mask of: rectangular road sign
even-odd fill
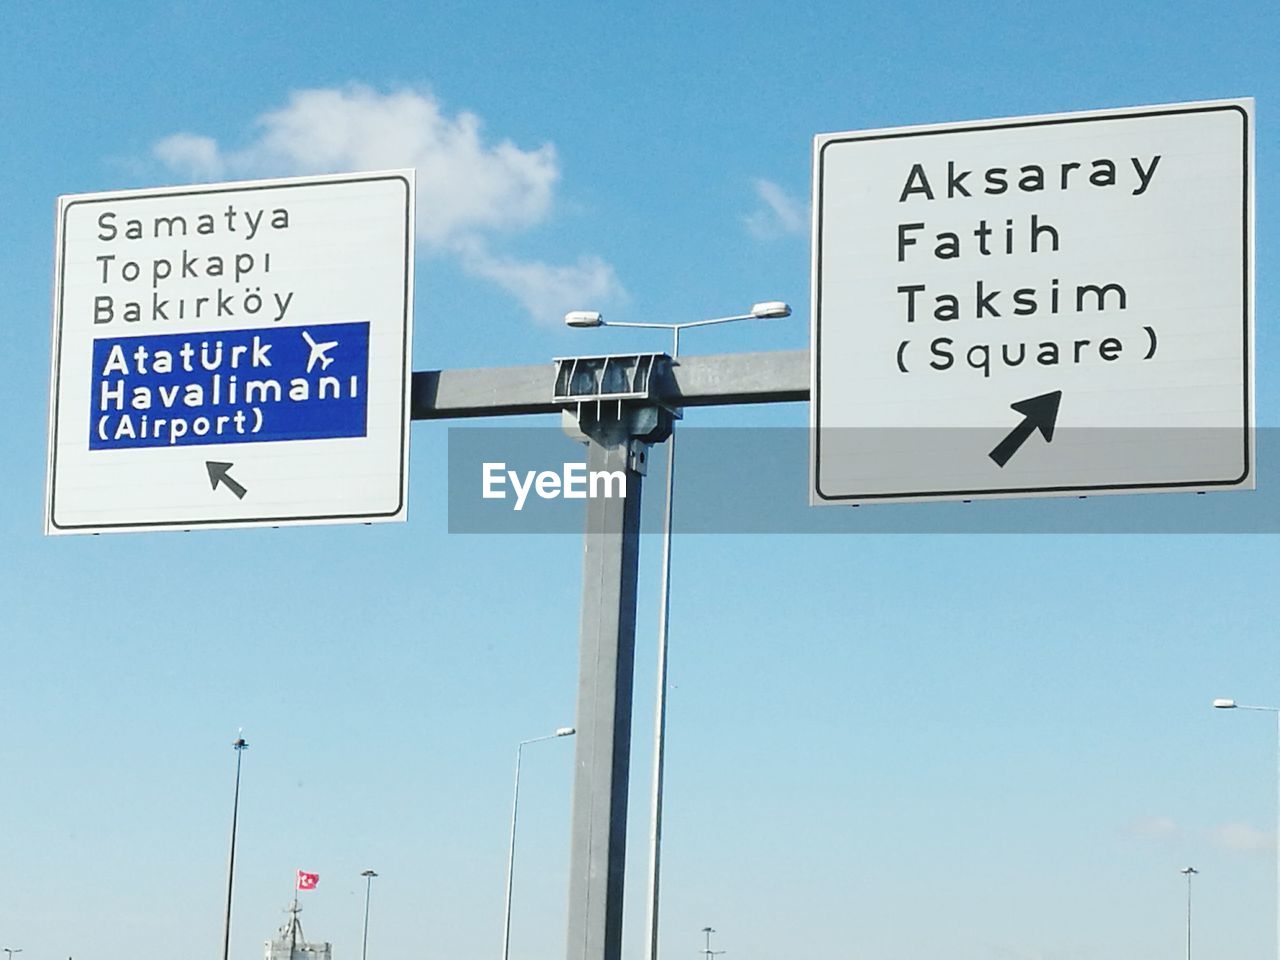
[[[404,520],[407,485],[415,181],[411,170],[64,196],[58,204],[46,529],[48,534]]]
[[[820,135],[814,147],[813,352],[811,471],[813,504],[1253,488],[1253,101],[1245,99]]]

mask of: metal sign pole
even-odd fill
[[[632,702],[641,489],[641,474],[630,468],[631,442],[605,443],[593,439],[588,442],[588,471],[623,471],[626,478],[625,496],[588,499],[584,552],[580,642],[580,660],[572,824],[567,956],[572,960],[619,960],[621,943]]]
[[[570,435],[588,445],[588,473],[621,471],[626,480],[622,496],[588,497],[584,541],[578,701],[572,823],[567,950],[567,960],[620,960],[630,748],[641,489],[650,444],[670,436],[672,407],[806,401],[809,397],[809,353],[805,351],[687,358],[675,369],[633,364],[626,373],[631,390],[626,401],[601,399],[589,391],[558,396],[557,391],[589,368],[576,361],[515,368],[415,372],[411,413],[414,420],[565,413]],[[601,366],[588,377],[600,388],[607,378]]]

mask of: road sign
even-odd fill
[[[821,135],[814,148],[812,503],[1252,488],[1253,103],[1236,100]]]
[[[46,532],[52,534],[158,529],[404,520],[407,488],[414,199],[412,170],[65,196],[58,203]]]

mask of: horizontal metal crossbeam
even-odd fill
[[[809,400],[810,354],[808,350],[682,357],[672,362],[671,376],[658,400],[671,407],[680,407],[804,401]],[[414,372],[412,386],[412,420],[423,420],[559,413],[564,404],[553,401],[556,373],[555,363],[514,367]]]

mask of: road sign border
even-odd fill
[[[409,439],[411,364],[410,350],[413,313],[413,187],[405,172],[374,172],[292,178],[273,181],[255,181],[109,192],[105,196],[80,195],[60,204],[55,250],[56,270],[50,415],[47,523],[51,529],[64,532],[87,531],[118,532],[157,529],[229,528],[273,525],[372,521],[395,516],[404,510],[406,494],[407,448]],[[108,523],[62,524],[56,520],[56,487],[60,394],[59,390],[64,301],[63,290],[67,215],[76,205],[162,197],[184,197],[288,189],[329,184],[345,184],[378,181],[399,181],[405,189],[403,308],[402,322],[401,407],[398,500],[395,509],[363,513],[342,512],[301,516],[296,515]]]
[[[814,146],[812,269],[813,288],[811,429],[812,436],[811,485],[814,495],[829,503],[849,502],[960,499],[975,497],[1011,497],[1039,494],[1099,493],[1230,487],[1243,483],[1253,474],[1252,420],[1253,416],[1251,335],[1253,314],[1252,185],[1252,131],[1249,112],[1242,101],[1215,101],[1184,104],[942,124],[816,136]],[[826,148],[837,144],[1016,128],[1203,113],[1232,110],[1242,117],[1243,377],[1243,472],[1234,479],[1080,485],[1076,484],[1006,488],[851,494],[827,494],[821,490],[821,292],[823,205],[823,165]]]

